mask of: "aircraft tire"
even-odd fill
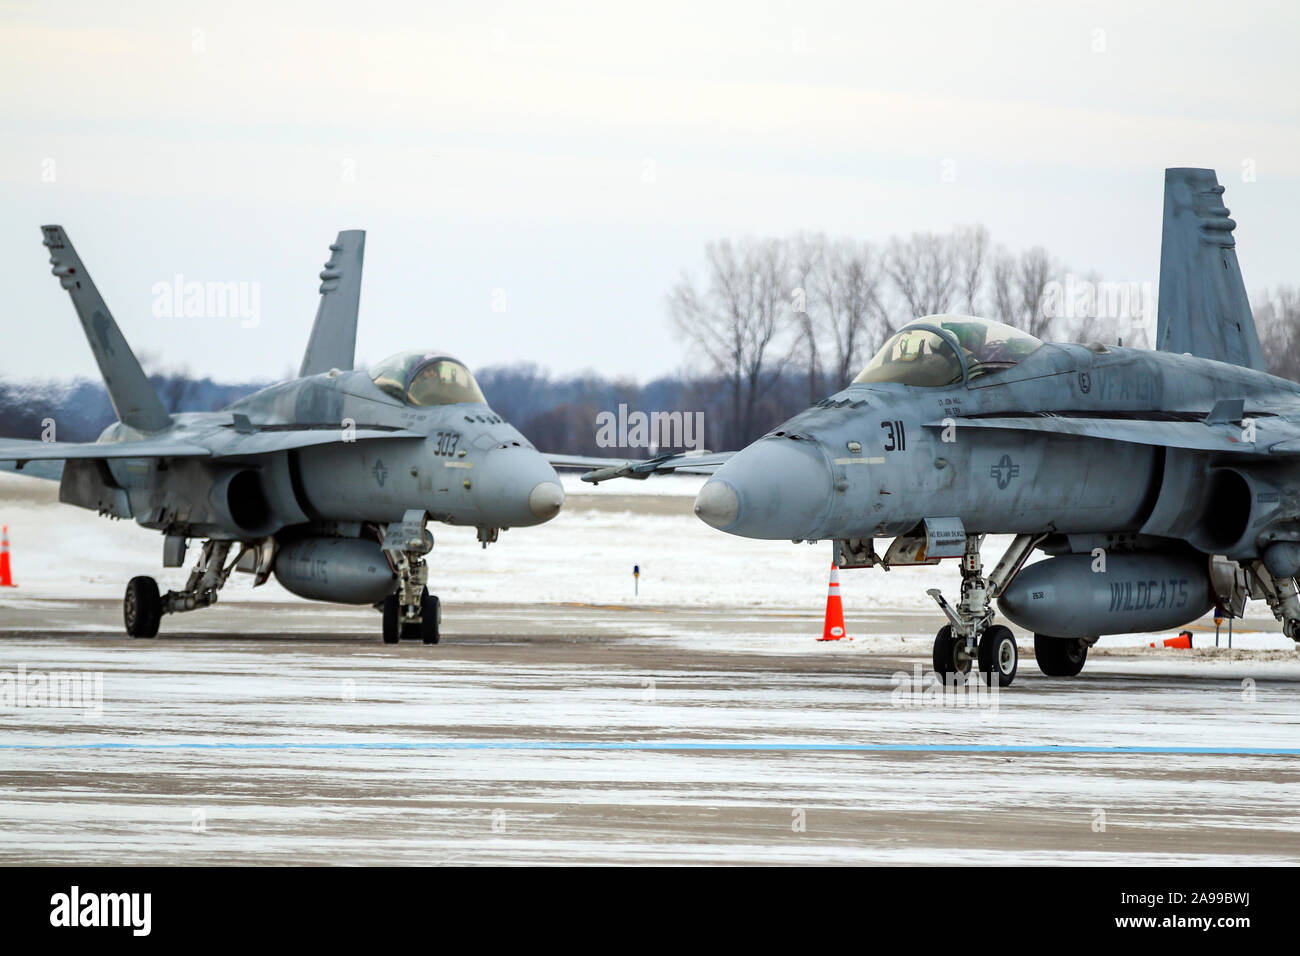
[[[132,637],[143,638],[155,638],[159,630],[162,613],[161,598],[156,580],[147,576],[136,576],[129,581],[124,597],[124,622],[127,633]]]
[[[400,638],[399,609],[396,595],[391,595],[384,599],[382,607],[382,635],[384,644],[397,644]]]
[[[399,623],[399,639],[407,641],[421,640],[425,643],[437,643],[426,640],[425,622],[428,618],[428,610],[430,602],[430,596],[426,586],[421,592],[421,623]]]
[[[985,676],[985,680],[991,687],[995,674],[999,687],[1005,687],[1011,685],[1016,675],[1018,667],[1018,649],[1012,632],[1007,626],[995,625],[986,630],[981,636],[977,652],[980,672]]]
[[[946,625],[938,631],[934,642],[932,659],[934,670],[941,678],[946,678],[950,674],[966,674],[970,668],[970,661],[966,657],[959,658],[958,653],[960,646],[960,640],[953,637],[951,625]]]
[[[1088,646],[1086,642],[1076,639],[1051,637],[1047,635],[1035,634],[1034,641],[1034,655],[1039,668],[1044,675],[1054,677],[1073,677],[1078,675],[1083,668],[1087,658]]]
[[[435,645],[439,643],[440,637],[440,625],[441,611],[439,598],[426,592],[423,599],[422,612],[422,620],[419,626],[421,637],[425,645]]]

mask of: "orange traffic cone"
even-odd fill
[[[831,565],[827,604],[825,616],[823,634],[818,641],[837,641],[846,637],[846,632],[837,566],[833,562]]]
[[[1182,631],[1178,637],[1165,639],[1163,643],[1165,647],[1169,648],[1192,649],[1192,635],[1190,631]]]
[[[9,550],[8,527],[3,525],[2,537],[0,535],[0,587],[14,587],[11,571]]]

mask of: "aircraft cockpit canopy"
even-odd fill
[[[949,339],[934,330],[940,329],[951,334],[961,347],[968,377],[973,378],[1014,366],[1042,345],[1042,341],[1027,333],[996,321],[966,316],[936,315],[914,319],[888,340],[855,379],[853,383],[894,383],[927,387],[941,387],[961,383],[963,376],[963,365]]]
[[[485,398],[468,368],[458,361],[440,352],[400,352],[371,367],[370,373],[375,385],[388,394],[409,405],[423,407],[465,403],[486,403]]]

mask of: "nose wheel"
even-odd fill
[[[422,598],[422,605],[421,618],[419,624],[408,624],[403,636],[409,636],[412,640],[417,638],[427,645],[438,644],[440,639],[440,623],[441,611],[439,598],[435,595],[431,595],[426,591]]]
[[[402,640],[420,640],[427,645],[439,644],[441,614],[440,599],[425,589],[421,596],[418,615],[411,614],[400,602],[397,594],[391,595],[383,601],[382,609],[382,633],[384,643],[395,644]]]
[[[441,612],[439,597],[430,594],[427,587],[428,567],[424,559],[434,546],[433,536],[424,528],[429,516],[422,510],[406,512],[401,523],[387,526],[381,547],[389,559],[397,578],[397,590],[381,603],[383,643],[394,644],[402,640],[421,640],[425,645],[439,644]]]
[[[965,640],[954,636],[952,626],[946,625],[937,633],[933,647],[933,665],[935,673],[946,681],[949,675],[965,675],[970,671],[971,658],[967,650]]]
[[[1018,667],[1018,649],[1013,633],[1006,626],[997,625],[987,628],[980,637],[973,658],[965,638],[956,637],[951,626],[946,625],[937,633],[933,647],[933,665],[935,673],[946,682],[951,675],[965,675],[969,673],[973,659],[978,662],[978,668],[985,682],[991,684],[995,679],[1000,687],[1009,686],[1014,680]]]
[[[1018,648],[1013,634],[1009,628],[1001,625],[995,625],[986,629],[979,639],[978,648],[978,659],[979,669],[986,683],[991,686],[995,679],[999,687],[1009,686],[1015,678],[1018,666]]]

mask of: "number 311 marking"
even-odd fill
[[[887,452],[896,451],[906,450],[906,437],[904,425],[901,420],[881,422],[881,428],[887,432],[886,442],[883,450]]]

